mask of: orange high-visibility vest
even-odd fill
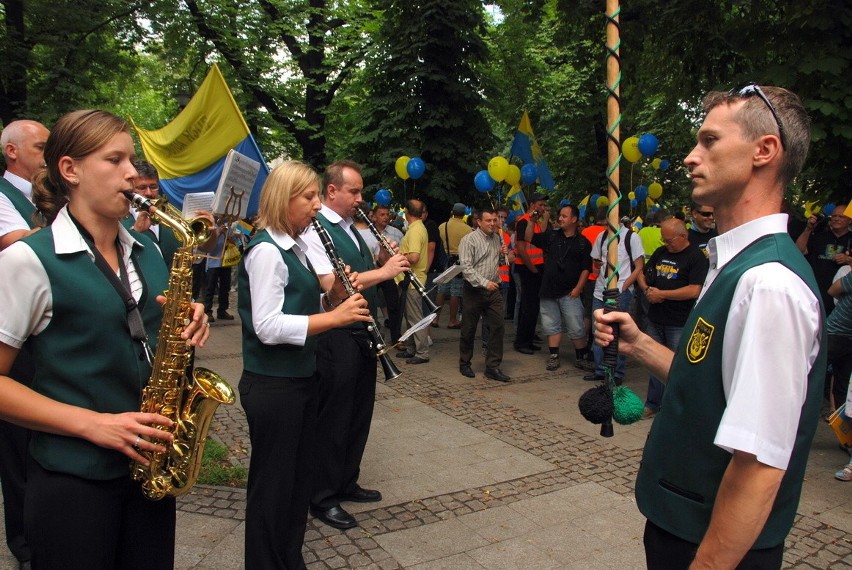
[[[530,260],[533,265],[544,265],[544,254],[543,250],[532,245],[531,242],[527,242],[526,251]],[[516,222],[516,241],[523,241],[523,236],[519,236],[517,232],[517,222],[524,220],[534,224],[534,234],[539,234],[543,231],[537,222],[532,222],[529,212],[518,218]],[[519,254],[516,246],[516,252],[515,265],[525,265]]]
[[[508,283],[510,279],[510,265],[500,265],[498,268],[498,273],[501,283]],[[504,243],[507,248],[509,248],[511,239],[508,233],[509,232],[501,231],[502,238]]]

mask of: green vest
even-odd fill
[[[318,312],[319,297],[321,292],[318,279],[314,272],[303,265],[293,251],[280,248],[265,230],[258,232],[245,249],[244,256],[239,266],[238,281],[238,310],[242,324],[243,365],[245,370],[263,375],[281,377],[311,377],[316,371],[316,354],[317,336],[308,336],[304,346],[286,344],[268,345],[261,342],[256,335],[252,321],[252,309],[249,278],[244,260],[251,248],[260,243],[271,243],[277,247],[288,269],[289,275],[282,312],[291,315],[310,315]]]
[[[349,266],[353,272],[365,272],[375,269],[372,254],[360,234],[353,226],[349,226],[360,245],[356,247],[351,235],[337,224],[329,221],[319,212],[317,218],[330,235],[335,246],[337,255]],[[370,287],[360,291],[367,302],[374,319],[377,318],[377,295],[375,287]],[[364,328],[364,323],[357,322],[341,328],[351,328],[360,330]]]
[[[33,215],[36,210],[33,205],[21,191],[4,178],[0,177],[0,193],[6,196],[28,225],[30,229],[36,227],[33,221]]]
[[[86,252],[55,255],[53,227],[48,227],[22,240],[31,247],[47,273],[51,288],[53,315],[45,330],[29,337],[36,364],[32,389],[52,399],[98,412],[117,413],[140,410],[142,390],[150,378],[151,368],[145,359],[141,359],[141,344],[131,339],[123,300]],[[87,479],[105,480],[129,475],[129,461],[123,453],[98,446],[83,439],[33,431],[30,447],[30,454],[47,470],[67,473]],[[167,287],[168,273],[161,257],[150,244],[146,247],[134,246],[133,253],[143,286],[139,307],[152,349],[156,344],[163,310],[154,298]]]
[[[736,286],[746,270],[766,263],[777,262],[796,272],[820,300],[812,270],[787,234],[774,234],[757,239],[724,267],[690,314],[672,364],[661,410],[655,419],[648,437],[636,483],[636,496],[639,509],[651,522],[689,542],[700,543],[708,527],[718,487],[732,455],[712,443],[726,406],[722,380],[722,351],[726,320]],[[801,411],[793,452],[768,520],[752,548],[758,549],[774,547],[783,543],[794,521],[810,445],[814,435],[822,397],[826,363],[826,338],[822,330],[819,355],[808,376],[806,399]]]
[[[161,252],[167,267],[171,268],[174,255],[182,245],[171,228],[160,223],[159,228],[159,238],[154,232],[149,229],[144,232],[137,232],[148,237],[157,244]],[[132,230],[136,219],[131,215],[122,219],[122,223],[126,229]]]

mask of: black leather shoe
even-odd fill
[[[593,373],[592,374],[588,374],[584,376],[583,375],[583,380],[588,381],[603,381],[604,377]]]
[[[382,500],[382,493],[376,490],[365,489],[356,485],[355,489],[352,493],[344,494],[338,498],[342,501],[347,501],[363,503],[378,502]]]
[[[536,344],[530,344],[530,348],[534,351],[539,351],[543,348],[540,345]]]
[[[516,346],[514,347],[516,351],[523,354],[530,355],[534,354],[534,353],[533,349],[527,346]]]
[[[420,357],[414,356],[404,361],[408,364],[417,365],[427,363],[429,362],[429,359],[425,359]]]
[[[212,323],[216,320],[213,315],[212,311],[206,311],[205,314],[208,318],[208,322]]]
[[[416,354],[406,351],[407,350],[403,350],[396,353],[396,357],[399,358],[403,358],[408,359],[406,358],[411,358]]]
[[[357,526],[357,522],[353,516],[338,505],[326,509],[310,506],[310,514],[315,518],[334,528],[343,530],[353,528]]]
[[[220,320],[224,320],[231,321],[235,319],[235,317],[231,314],[226,311],[218,311],[217,314],[216,318]]]
[[[502,382],[508,382],[512,379],[507,375],[505,375],[498,367],[493,369],[486,369],[485,376],[490,379]]]
[[[470,378],[475,378],[475,374],[470,365],[462,365],[459,369],[460,373],[464,376]]]

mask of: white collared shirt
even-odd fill
[[[0,236],[3,236],[14,231],[25,230],[29,230],[30,226],[14,206],[7,196],[0,194]],[[16,188],[32,203],[32,186],[31,182],[7,170],[2,177]]]
[[[48,276],[39,259],[29,245],[18,241],[0,253],[0,308],[0,341],[19,349],[29,336],[38,334],[46,328],[52,317],[52,292]],[[66,206],[61,209],[52,225],[55,253],[59,255],[86,251],[94,264],[94,255],[68,214]],[[122,262],[126,269],[133,297],[139,302],[143,289],[143,284],[130,257],[133,246],[139,244],[124,227],[118,224],[118,237],[122,247]],[[80,303],[97,302],[91,299],[80,299]]]
[[[820,322],[819,301],[801,278],[780,263],[768,263],[748,270],[742,276],[736,288],[728,315],[724,339],[722,373],[727,406],[713,443],[730,452],[737,450],[754,454],[760,462],[781,469],[786,469],[792,452],[801,411],[806,395],[808,374],[819,352]],[[787,214],[775,214],[754,220],[711,239],[708,245],[710,268],[698,301],[710,290],[717,275],[737,254],[760,237],[775,233],[786,233]]]
[[[304,346],[307,336],[309,316],[282,313],[282,309],[285,298],[285,289],[289,281],[289,269],[277,248],[269,243],[262,242],[252,247],[244,258],[245,268],[249,277],[252,312],[252,322],[255,333],[261,342],[268,345],[287,344]],[[304,266],[308,267],[305,251],[307,247],[300,235],[295,240],[288,234],[267,230],[271,238],[281,249],[293,251]],[[317,295],[317,312],[321,312],[320,296]]]
[[[318,275],[324,275],[332,273],[332,265],[318,235],[312,226],[308,226],[305,232],[300,236],[307,247],[306,254]],[[351,229],[353,221],[351,218],[343,218],[333,210],[327,206],[323,205],[320,212],[329,222],[337,224],[346,231],[357,247],[361,247]]]

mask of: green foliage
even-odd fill
[[[382,12],[381,24],[376,32],[374,49],[369,55],[359,91],[364,94],[357,114],[362,124],[352,139],[353,156],[370,167],[365,173],[372,180],[381,179],[381,185],[394,189],[399,203],[405,198],[430,196],[433,200],[449,203],[462,199],[469,202],[473,192],[473,176],[487,161],[486,150],[493,145],[490,129],[482,113],[483,100],[481,69],[488,55],[482,36],[484,25],[482,4],[474,0],[435,0],[408,2],[393,0],[375,0],[375,7]],[[401,155],[420,156],[428,166],[421,180],[403,182],[394,173],[394,161]]]
[[[246,488],[248,470],[239,465],[235,466],[228,461],[228,449],[215,439],[208,437],[204,447],[200,472],[197,483],[218,486],[225,486]]]

